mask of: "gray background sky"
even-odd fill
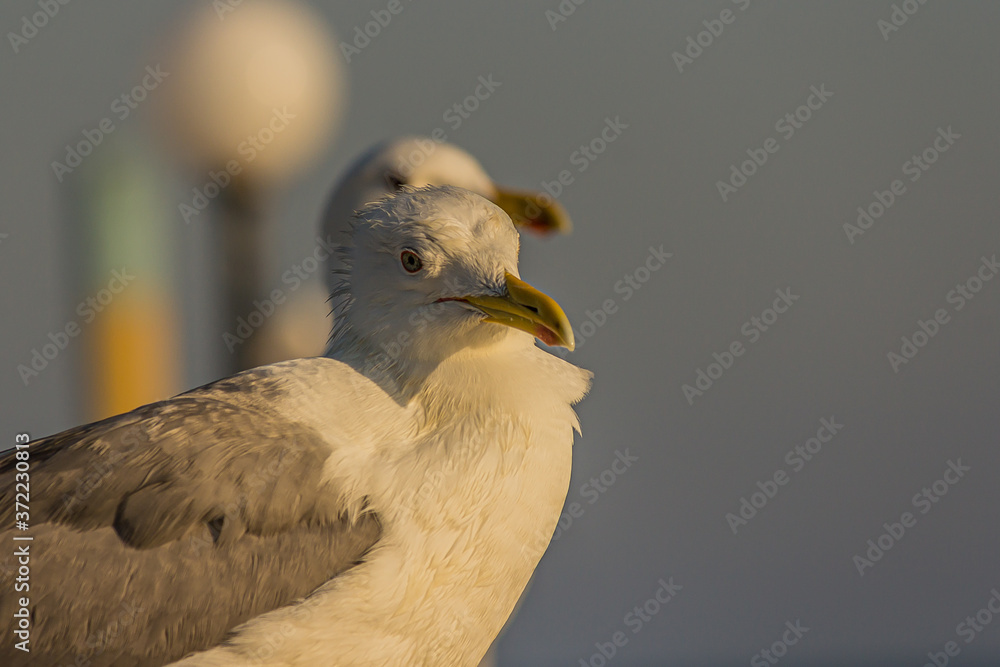
[[[535,188],[569,168],[576,179],[559,197],[576,222],[572,237],[523,242],[521,275],[557,298],[577,327],[608,298],[619,308],[570,358],[597,373],[594,389],[579,410],[583,425],[569,498],[584,511],[547,551],[525,604],[501,646],[502,665],[580,665],[620,629],[628,639],[610,665],[740,665],[780,638],[787,620],[810,628],[781,664],[919,665],[953,639],[962,649],[952,665],[996,664],[1000,659],[1000,618],[966,642],[957,625],[984,607],[1000,581],[1000,410],[1000,279],[991,280],[959,311],[947,296],[1000,250],[997,129],[1000,4],[989,2],[929,2],[885,40],[877,21],[891,19],[892,2],[770,2],[584,3],[553,31],[544,13],[558,2],[403,2],[404,11],[347,67],[351,99],[340,135],[273,206],[280,223],[272,279],[310,252],[323,199],[346,164],[377,139],[442,127],[504,184]],[[19,431],[42,437],[81,420],[74,389],[80,350],[72,348],[26,388],[15,367],[71,316],[60,213],[70,193],[48,167],[66,143],[107,113],[108,102],[132,86],[165,28],[199,2],[71,2],[16,56],[5,39],[0,51],[2,137],[0,307],[4,315],[0,364],[0,441],[7,447]],[[724,517],[780,469],[791,479],[735,536]],[[842,228],[896,178],[907,186],[891,208],[852,245]],[[917,523],[862,577],[851,559],[909,510]],[[913,359],[894,372],[886,357],[941,307],[951,318]],[[770,136],[780,148],[724,203],[715,185]],[[692,406],[681,390],[737,339],[747,350]],[[385,2],[314,4],[343,39]],[[726,8],[736,19],[681,73],[672,56]],[[454,132],[442,115],[489,74],[503,85]],[[813,436],[824,416],[845,426],[799,473],[785,460],[786,452]],[[670,577],[684,588],[636,634],[625,616]],[[598,136],[608,116],[629,125],[582,174],[570,160],[574,150]],[[627,301],[614,287],[660,245],[674,256]],[[957,460],[971,468],[926,515],[911,500]],[[902,167],[948,127],[961,137],[914,183]],[[754,343],[740,331],[787,287],[800,298]],[[774,125],[807,101],[811,85],[834,93],[790,139]],[[613,465],[618,450],[639,458],[596,502],[582,485]],[[211,379],[213,355],[225,354],[214,335],[199,351],[188,385]],[[19,0],[0,6],[0,26],[6,35],[37,5]]]

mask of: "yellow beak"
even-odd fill
[[[525,228],[542,235],[557,233],[568,234],[572,228],[571,220],[563,207],[554,199],[541,193],[502,188],[498,186],[493,201],[509,215],[516,226]]]
[[[561,346],[573,351],[575,346],[574,335],[569,321],[561,307],[551,298],[509,273],[505,273],[507,296],[498,296],[484,295],[463,297],[462,300],[476,307],[488,316],[485,321],[504,325],[530,333],[550,346]]]

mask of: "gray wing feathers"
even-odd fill
[[[235,389],[247,386],[230,379],[127,414],[61,433],[30,445],[32,545],[30,604],[33,611],[32,654],[11,649],[9,632],[0,647],[4,664],[159,665],[222,642],[230,629],[255,616],[295,601],[362,559],[381,534],[376,516],[346,517],[336,489],[321,484],[320,475],[328,450],[321,437],[309,428],[243,400]],[[0,527],[13,525],[13,457],[0,456]],[[267,392],[281,391],[268,371],[261,369],[236,377],[248,381],[256,371],[269,381]],[[0,616],[10,620],[15,596],[0,596]],[[10,578],[12,560],[8,554],[3,574]],[[9,530],[0,534],[3,543],[12,544]]]

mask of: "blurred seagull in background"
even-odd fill
[[[503,625],[548,543],[567,494],[576,416],[572,408],[589,388],[591,374],[539,349],[533,339],[573,349],[573,331],[557,303],[518,278],[518,234],[504,210],[476,194],[456,187],[405,188],[361,209],[352,222],[333,289],[336,318],[329,354],[255,368],[159,403],[34,442],[30,447],[32,564],[30,655],[3,644],[3,664],[161,665],[175,661],[184,666],[273,665],[475,665]],[[16,459],[13,451],[0,458],[3,527],[13,526]],[[11,620],[15,602],[10,595],[0,598],[0,614]]]
[[[359,157],[335,188],[321,221],[323,237],[334,243],[342,243],[348,231],[353,213],[365,205],[408,186],[451,185],[466,189],[492,201],[507,213],[516,227],[543,235],[571,232],[570,218],[558,202],[545,193],[510,189],[497,185],[470,153],[452,144],[427,137],[404,137],[377,144]],[[328,272],[326,285],[332,290],[337,279]],[[339,261],[334,257],[330,269],[339,268]]]

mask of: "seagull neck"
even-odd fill
[[[373,342],[357,335],[350,329],[344,329],[331,345],[325,356],[343,362],[378,384],[401,405],[405,405],[421,391],[427,379],[444,359],[441,355],[418,355],[415,346],[403,350],[384,345],[380,346]]]

